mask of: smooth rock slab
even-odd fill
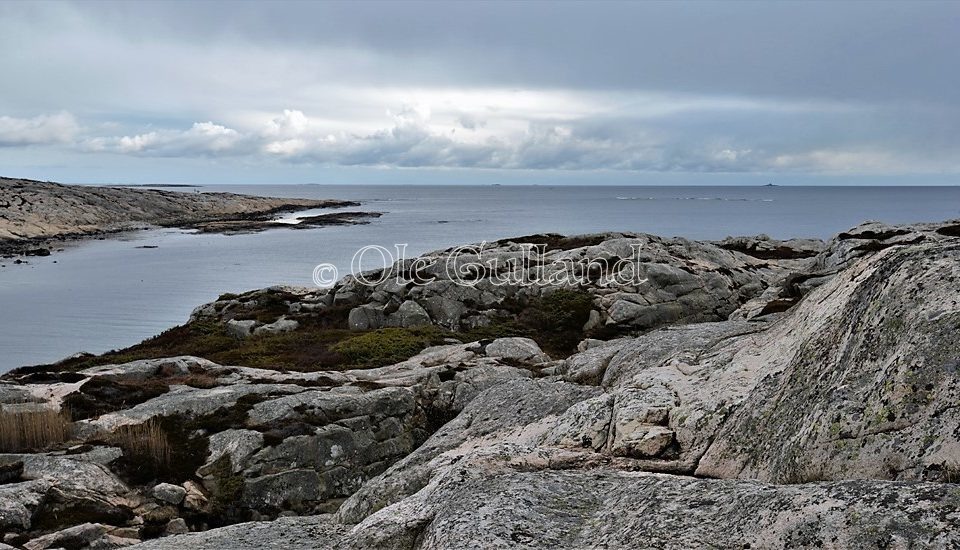
[[[187,548],[194,550],[291,550],[303,548],[330,549],[337,548],[342,537],[350,527],[333,522],[330,515],[307,517],[295,517],[281,518],[272,522],[256,522],[244,523],[204,532],[152,540],[136,546],[136,550],[181,550]]]
[[[459,415],[436,432],[422,445],[377,477],[367,482],[339,508],[338,517],[346,522],[356,522],[382,507],[393,503],[421,489],[442,465],[441,455],[458,447],[479,440],[493,440],[508,433],[519,431],[545,418],[561,415],[572,405],[596,396],[602,393],[598,388],[581,386],[554,381],[519,379],[505,382],[487,389],[474,398]],[[536,428],[530,437],[539,437]]]
[[[103,525],[90,523],[85,523],[36,538],[23,545],[28,550],[44,550],[50,548],[79,548],[87,545],[97,539],[108,530]]]
[[[505,548],[636,549],[751,548],[792,548],[865,549],[886,548],[948,548],[960,546],[960,494],[953,485],[859,481],[783,486],[746,481],[713,480],[609,470],[514,472],[495,473],[466,466],[454,469],[438,483],[419,494],[375,514],[357,526],[341,547],[391,549]]]

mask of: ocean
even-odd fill
[[[902,223],[960,218],[960,187],[687,187],[537,186],[381,186],[283,185],[237,186],[217,185],[198,189],[287,197],[354,199],[364,203],[359,209],[385,213],[368,225],[293,230],[281,229],[242,235],[210,235],[170,229],[131,232],[111,239],[83,241],[49,257],[29,259],[28,265],[13,265],[10,259],[0,263],[0,372],[21,366],[55,361],[78,351],[101,352],[130,345],[187,320],[193,308],[226,292],[237,292],[280,284],[311,285],[314,266],[323,262],[335,265],[342,276],[350,272],[353,254],[364,245],[379,245],[393,251],[396,244],[406,244],[407,257],[456,245],[545,232],[572,234],[609,231],[643,232],[696,239],[721,239],[727,236],[766,234],[776,238],[807,237],[826,238],[866,220]],[[367,253],[364,268],[375,267],[380,257]]]

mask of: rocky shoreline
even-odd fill
[[[761,236],[702,242],[640,234],[535,235],[492,243],[482,254],[503,268],[487,269],[477,253],[458,254],[450,271],[451,251],[440,251],[393,266],[390,277],[371,285],[349,276],[330,289],[274,288],[227,296],[196,309],[189,323],[125,350],[12,371],[0,380],[0,543],[23,548],[113,548],[141,543],[141,548],[701,548],[950,548],[960,544],[960,222],[899,226],[867,223],[827,240],[778,241]],[[534,272],[540,277],[575,274],[577,282],[563,286],[525,285]],[[527,244],[545,251],[531,261]],[[516,284],[498,284],[509,273]]]
[[[230,233],[251,232],[277,228],[301,228],[363,223],[380,214],[369,212],[339,212],[309,217],[298,224],[277,223],[273,220],[280,214],[320,208],[340,208],[360,206],[356,201],[276,198],[223,193],[197,193],[123,187],[76,186],[22,179],[0,178],[0,256],[47,256],[71,242],[94,238],[104,238],[121,232],[159,227],[174,227],[209,232]]]

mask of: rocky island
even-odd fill
[[[312,227],[335,224],[360,223],[379,214],[367,212],[344,212],[308,217],[299,224],[278,223],[273,221],[278,214],[309,209],[360,206],[357,202],[328,199],[322,200],[262,197],[227,193],[176,192],[156,189],[69,185],[20,179],[0,178],[0,255],[49,255],[51,248],[64,241],[86,238],[151,226],[187,228],[208,232],[242,232],[284,227]]]
[[[703,242],[641,234],[535,235],[495,242],[482,252],[502,269],[477,269],[479,253],[457,254],[452,270],[471,283],[451,280],[448,250],[394,265],[391,277],[347,277],[329,289],[279,287],[227,296],[196,309],[189,322],[125,350],[14,370],[0,382],[0,547],[53,548],[235,549],[240,548],[952,548],[960,541],[960,222],[898,226],[867,223],[827,240],[778,241],[764,236]],[[573,273],[577,282],[561,285],[524,284],[533,270],[541,277]],[[544,252],[531,260],[532,245]]]

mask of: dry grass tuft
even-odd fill
[[[5,411],[0,408],[0,452],[22,452],[46,449],[69,440],[71,429],[70,421],[57,411],[53,410],[25,411]]]
[[[166,433],[158,422],[152,420],[145,423],[121,427],[112,434],[111,443],[121,448],[128,459],[132,462],[139,462],[154,467],[165,467],[170,464],[172,452]]]

